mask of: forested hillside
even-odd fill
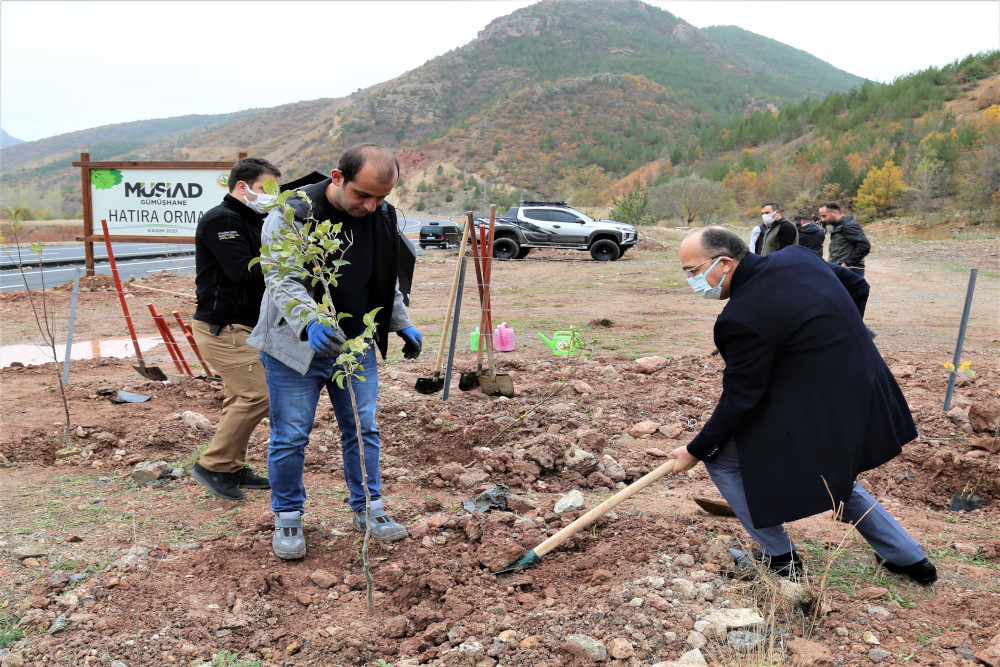
[[[416,190],[431,159],[434,172],[459,173],[465,183],[485,181],[502,184],[507,192],[521,189],[552,194],[581,166],[600,181],[616,180],[669,152],[673,145],[693,145],[691,138],[710,125],[756,109],[769,109],[836,91],[846,91],[862,81],[807,54],[746,32],[738,42],[723,32],[719,41],[668,13],[635,0],[548,0],[494,20],[472,42],[432,60],[396,79],[339,99],[319,99],[238,115],[212,123],[177,127],[174,133],[106,136],[87,131],[18,146],[17,154],[3,150],[4,187],[40,215],[79,216],[78,174],[68,165],[82,150],[102,159],[229,159],[241,150],[273,159],[289,177],[305,171],[328,169],[346,147],[359,141],[381,141],[404,156],[404,182],[396,195],[404,206],[459,205],[475,195],[476,186],[439,191],[433,199]]]
[[[676,161],[666,178],[693,174],[723,185],[740,211],[755,211],[762,201],[773,199],[786,203],[786,210],[811,209],[816,199],[838,199],[870,219],[905,212],[924,212],[942,206],[959,206],[975,221],[996,219],[1000,193],[1000,50],[968,57],[944,67],[925,70],[883,85],[867,82],[848,92],[786,105],[778,112],[757,112],[706,128],[697,139],[695,155],[685,151],[684,160]],[[654,190],[662,184],[650,183]]]

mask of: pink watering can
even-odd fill
[[[505,322],[503,322],[495,328],[494,337],[495,349],[498,351],[513,351],[515,346],[514,330]]]

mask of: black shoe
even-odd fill
[[[782,555],[769,556],[758,550],[751,553],[731,548],[729,550],[738,566],[751,566],[754,561],[766,566],[772,571],[782,577],[795,577],[803,572],[803,567],[801,557],[794,551]]]
[[[916,563],[905,566],[896,565],[887,561],[876,553],[876,562],[890,572],[907,576],[917,583],[923,585],[928,586],[934,583],[937,579],[937,574],[935,566],[929,562],[926,557]]]
[[[270,489],[269,479],[266,477],[262,477],[255,474],[249,466],[245,467],[234,473],[237,485],[240,489]]]
[[[223,473],[211,471],[196,463],[190,471],[191,476],[218,497],[228,500],[245,500],[245,495],[238,487],[236,473]]]

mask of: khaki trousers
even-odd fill
[[[249,438],[255,428],[268,413],[268,395],[264,369],[260,362],[258,351],[245,343],[253,328],[238,324],[225,326],[216,337],[210,333],[210,324],[193,319],[192,329],[197,344],[202,354],[216,373],[222,377],[224,385],[224,401],[217,430],[208,448],[199,459],[199,465],[213,472],[230,473],[244,468]]]

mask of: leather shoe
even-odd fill
[[[224,473],[211,471],[196,463],[190,471],[190,475],[214,495],[223,499],[236,501],[245,499],[245,495],[238,487],[236,473]]]
[[[891,572],[907,576],[918,584],[928,586],[934,583],[937,579],[937,574],[935,566],[929,562],[926,557],[913,564],[905,566],[900,566],[889,562],[876,553],[876,560],[878,564]]]
[[[234,474],[238,487],[242,489],[270,489],[269,479],[255,474],[249,466],[245,466]]]

